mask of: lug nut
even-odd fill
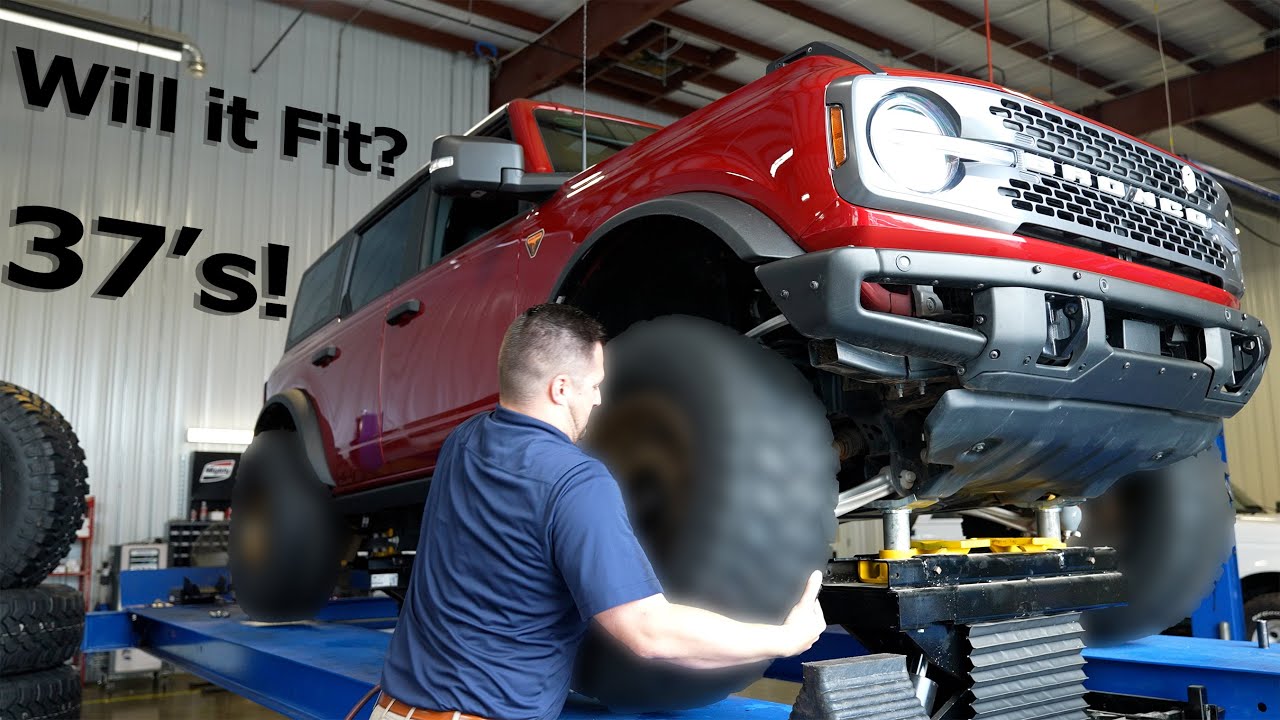
[[[785,290],[780,291],[779,295],[781,299],[787,299],[791,296],[790,295],[789,291],[784,289]]]
[[[1160,375],[1164,375],[1166,372],[1166,368],[1162,368],[1164,367],[1160,368],[1158,372]]]
[[[975,318],[975,324],[980,325],[985,324],[986,320],[985,316],[981,315],[977,315]]]
[[[1157,452],[1151,456],[1151,461],[1157,461],[1162,460],[1165,456],[1165,452]]]
[[[815,281],[810,281],[809,286],[810,289],[815,291],[819,289],[820,285],[818,281],[814,280]]]
[[[989,353],[989,357],[992,359],[997,359],[1001,356],[999,350],[993,350]]]
[[[1073,273],[1073,277],[1075,280],[1079,280],[1083,278],[1083,274],[1084,273],[1077,271]]]
[[[1038,274],[1042,272],[1043,272],[1043,267],[1039,265],[1035,265],[1034,267],[1033,265],[1032,271],[1034,274]]]
[[[1131,362],[1126,362],[1122,365],[1124,369],[1130,369],[1131,367]]]
[[[987,446],[985,442],[979,442],[971,447],[970,451],[975,454],[981,454],[987,450]]]

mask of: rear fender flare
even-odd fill
[[[319,418],[312,401],[301,389],[293,388],[278,393],[267,400],[256,424],[254,432],[255,436],[267,429],[264,421],[273,409],[279,408],[289,415],[302,447],[305,459],[319,480],[330,488],[335,485],[327,460],[323,435],[321,431]]]

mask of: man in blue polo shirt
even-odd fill
[[[702,609],[669,603],[632,530],[617,483],[605,467],[576,446],[599,399],[604,374],[602,326],[576,308],[551,303],[526,310],[507,330],[499,355],[500,406],[467,420],[452,433],[441,450],[425,509],[413,576],[386,660],[380,698],[371,720],[469,720],[549,720],[558,716],[566,699],[576,650],[591,619],[639,656],[707,670],[802,653],[826,627],[816,600],[821,576],[816,572],[783,625],[746,624]]]

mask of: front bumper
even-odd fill
[[[928,461],[954,468],[917,489],[918,496],[945,497],[982,490],[1004,494],[1007,502],[1036,500],[1051,479],[1056,494],[1089,498],[1126,473],[1165,465],[1199,451],[1212,440],[1221,419],[1235,415],[1258,388],[1271,346],[1268,330],[1255,318],[1228,307],[1151,286],[1062,267],[1008,259],[956,254],[846,247],[771,262],[757,268],[757,275],[793,328],[813,341],[813,364],[862,379],[908,383],[954,373],[965,389],[947,391],[926,420]],[[860,301],[862,282],[966,289],[973,293],[974,328],[870,311]],[[1198,357],[1185,359],[1161,354],[1161,333],[1175,327]],[[1076,320],[1069,338],[1055,324],[1055,309],[1072,303]]]

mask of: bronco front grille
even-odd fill
[[[1003,97],[998,106],[994,105],[989,108],[991,114],[1001,118],[1006,128],[1028,136],[1024,143],[1059,159],[1093,168],[1176,198],[1180,203],[1211,212],[1219,199],[1217,187],[1200,173],[1196,173],[1197,189],[1195,194],[1188,193],[1182,184],[1179,165],[1170,158],[1117,135],[1105,132],[1049,110]]]
[[[1243,290],[1229,197],[1207,172],[1111,129],[1024,97],[966,83],[932,79],[863,75],[831,83],[827,91],[827,104],[847,108],[854,161],[832,168],[832,178],[843,199],[858,205],[1059,242],[1207,282],[1239,296]],[[876,109],[890,93],[912,94],[959,117],[956,149],[963,169],[950,187],[934,193],[915,192],[893,178],[872,153],[869,128]]]
[[[1001,194],[1010,198],[1012,207],[1071,222],[1145,244],[1152,250],[1165,250],[1225,270],[1230,266],[1226,251],[1215,241],[1210,232],[1189,222],[1143,206],[1125,202],[1113,196],[1074,183],[1041,176],[1034,183],[1011,177],[1009,185],[998,188]],[[1130,258],[1140,262],[1165,254],[1135,251],[1145,256]]]

